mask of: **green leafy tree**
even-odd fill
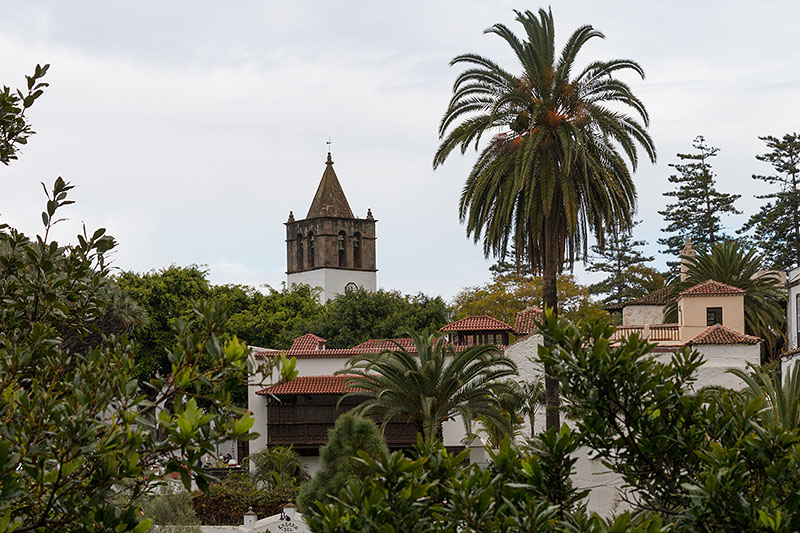
[[[662,288],[665,281],[662,275],[651,267],[647,266],[655,258],[643,255],[637,248],[646,245],[645,241],[634,240],[630,230],[614,230],[603,245],[597,244],[592,247],[592,251],[595,255],[592,259],[587,271],[604,273],[606,277],[603,281],[590,285],[588,290],[592,294],[606,294],[602,301],[604,305],[618,305],[626,301],[638,298]]]
[[[139,347],[136,361],[138,377],[145,382],[155,374],[169,372],[171,363],[166,352],[174,341],[174,328],[179,320],[187,321],[192,318],[194,302],[209,298],[211,294],[206,271],[195,265],[184,267],[172,266],[142,274],[131,272],[123,272],[116,279],[117,285],[131,297],[146,312],[147,321],[131,335]]]
[[[553,14],[542,9],[537,13],[516,11],[516,18],[525,32],[522,40],[507,27],[497,23],[485,32],[499,36],[510,46],[522,70],[514,75],[492,60],[473,53],[453,58],[451,65],[467,65],[454,84],[453,95],[439,126],[441,142],[433,161],[438,168],[457,147],[464,153],[473,143],[477,148],[484,133],[494,135],[482,151],[468,176],[460,200],[459,215],[476,242],[482,239],[485,255],[504,256],[510,244],[524,245],[525,255],[543,278],[543,305],[558,310],[557,276],[566,265],[572,265],[578,253],[586,254],[587,238],[592,231],[601,243],[607,227],[629,227],[637,196],[631,174],[638,164],[637,146],[642,147],[651,161],[655,161],[655,147],[645,128],[649,119],[645,108],[626,83],[614,76],[628,70],[643,77],[643,69],[631,60],[592,61],[580,71],[575,63],[577,55],[588,41],[604,35],[589,25],[582,26],[570,35],[560,55],[556,53]],[[547,377],[547,428],[559,427],[557,382]],[[642,122],[624,112],[631,108]]]
[[[686,279],[682,281],[676,281],[670,286],[670,301],[665,308],[665,321],[677,323],[678,313],[675,298],[681,291],[708,280],[713,280],[735,286],[746,291],[744,298],[745,328],[747,334],[765,339],[770,354],[777,354],[785,336],[786,306],[786,293],[779,279],[770,273],[762,274],[760,271],[762,260],[754,250],[748,250],[736,241],[723,241],[714,246],[708,251],[699,250],[696,257],[685,257],[688,267]]]
[[[769,200],[757,213],[753,214],[738,233],[745,233],[749,242],[758,249],[764,259],[765,267],[775,269],[786,269],[800,264],[800,136],[796,133],[784,135],[781,139],[772,136],[760,137],[771,151],[755,157],[759,160],[773,165],[775,175],[752,175],[753,179],[763,182],[779,190],[763,195],[756,195],[756,198]]]
[[[26,76],[26,90],[13,90],[5,85],[0,92],[0,162],[8,166],[12,160],[18,159],[19,145],[27,145],[28,138],[35,133],[25,115],[27,111],[43,93],[48,83],[41,81],[49,69],[49,65],[40,66],[38,63],[32,76]]]
[[[98,321],[117,300],[108,297],[113,289],[107,258],[117,243],[103,229],[77,236],[77,244],[61,244],[50,239],[50,233],[68,199],[71,186],[59,177],[48,195],[43,234],[31,239],[13,228],[0,226],[0,421],[0,531],[146,531],[150,521],[141,519],[136,501],[164,473],[178,472],[187,489],[191,475],[202,490],[208,487],[209,478],[201,468],[201,457],[214,451],[217,440],[248,439],[253,420],[245,411],[231,406],[231,392],[249,374],[247,347],[235,339],[220,341],[226,311],[219,303],[200,303],[189,321],[178,320],[168,354],[171,365],[169,372],[150,379],[146,386],[157,392],[154,399],[143,394],[134,376],[136,347],[125,335],[97,335]],[[67,345],[60,332],[69,330],[79,340]]]
[[[143,514],[155,524],[159,533],[202,533],[199,521],[192,505],[192,496],[190,492],[167,485],[160,493],[148,498],[143,499],[142,508]]]
[[[559,321],[550,313],[545,313],[543,333],[553,341],[539,351],[544,365],[559,378],[567,412],[575,421],[577,437],[611,470],[621,475],[628,488],[623,495],[636,512],[647,511],[657,514],[672,531],[794,531],[800,528],[800,502],[795,495],[800,485],[800,437],[795,429],[763,424],[767,411],[762,396],[713,387],[695,391],[696,370],[704,363],[698,354],[685,349],[676,353],[667,361],[652,356],[655,346],[635,336],[620,342],[611,341],[615,329],[604,322],[580,324]]]
[[[324,502],[329,495],[336,494],[351,481],[362,478],[370,473],[368,467],[358,459],[359,452],[366,457],[377,457],[383,454],[388,454],[388,449],[382,436],[374,422],[351,413],[345,413],[338,418],[333,429],[329,430],[328,443],[320,449],[321,468],[313,477],[302,486],[298,499],[298,506],[305,512],[314,508],[314,502]]]
[[[576,434],[565,426],[558,431],[552,430],[538,436],[529,448],[517,449],[505,441],[496,452],[490,452],[490,463],[483,469],[469,462],[469,452],[451,455],[438,442],[432,445],[418,444],[410,457],[398,452],[375,459],[363,456],[361,460],[369,468],[369,474],[352,482],[332,498],[309,510],[305,517],[312,530],[333,533],[355,531],[371,532],[408,531],[427,533],[447,533],[554,532],[558,531],[658,533],[662,531],[659,516],[640,516],[634,519],[627,513],[608,521],[587,512],[581,498],[585,493],[574,488],[569,477],[576,461],[572,455],[580,445]]]
[[[374,292],[361,288],[345,291],[326,303],[324,313],[304,325],[305,331],[296,331],[297,335],[312,332],[326,339],[328,348],[348,348],[370,339],[395,338],[402,335],[409,330],[419,330],[429,328],[438,329],[448,322],[449,307],[441,297],[430,297],[421,293],[416,295],[404,295],[397,291],[378,290]]]
[[[513,326],[517,312],[529,306],[536,306],[541,302],[543,290],[543,280],[541,276],[527,276],[519,277],[515,274],[494,275],[493,281],[481,286],[469,287],[459,291],[454,298],[455,318],[462,318],[471,315],[488,315]],[[561,313],[571,319],[590,319],[604,314],[603,310],[591,300],[589,288],[578,283],[573,274],[559,274],[557,284]]]
[[[696,249],[706,249],[727,238],[721,222],[721,216],[741,214],[733,205],[742,195],[719,192],[716,187],[715,174],[710,160],[718,154],[719,148],[708,146],[703,136],[697,136],[693,142],[694,153],[677,153],[681,163],[669,164],[678,172],[669,177],[669,182],[677,185],[677,189],[663,193],[666,197],[676,199],[675,203],[668,204],[664,210],[659,212],[668,224],[661,231],[670,235],[657,241],[666,248],[661,252],[673,257],[678,257],[688,236]],[[667,262],[672,268],[676,267],[680,262]]]
[[[414,423],[427,442],[441,437],[442,422],[461,416],[467,435],[471,434],[472,420],[478,416],[484,416],[499,427],[506,427],[506,435],[511,430],[498,402],[498,396],[509,389],[503,379],[516,375],[516,367],[512,360],[505,358],[494,345],[474,346],[458,352],[445,339],[431,334],[412,332],[416,353],[412,353],[400,346],[393,350],[386,350],[379,354],[366,354],[352,357],[344,369],[336,373],[352,376],[346,382],[347,396],[358,395],[368,397],[353,410],[363,416],[373,416],[385,423],[395,417],[405,417]]]

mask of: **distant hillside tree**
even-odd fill
[[[669,164],[678,172],[669,177],[669,181],[678,187],[674,190],[663,193],[664,196],[675,199],[675,203],[668,204],[664,210],[659,212],[668,224],[661,231],[670,235],[657,241],[665,247],[661,252],[677,259],[684,245],[685,240],[688,236],[696,249],[708,249],[715,244],[728,238],[725,234],[721,222],[721,216],[741,213],[734,207],[734,203],[742,195],[723,193],[717,190],[715,177],[710,160],[718,154],[719,148],[708,146],[703,136],[697,136],[693,142],[694,153],[677,153],[681,163]],[[678,260],[667,263],[673,268],[679,264]]]
[[[767,144],[770,151],[762,155],[756,155],[756,159],[772,164],[775,174],[771,175],[752,175],[753,179],[763,182],[779,190],[763,195],[755,195],[756,198],[769,200],[758,212],[751,216],[738,233],[747,235],[746,240],[758,249],[764,259],[764,267],[771,269],[785,269],[800,264],[800,136],[796,133],[784,135],[781,139],[772,136],[758,137]]]
[[[646,256],[637,248],[646,245],[645,241],[633,240],[632,231],[621,230],[611,232],[603,245],[596,245],[592,247],[593,256],[587,269],[591,272],[600,272],[606,275],[604,280],[589,286],[589,293],[594,294],[606,294],[602,301],[603,305],[617,305],[623,302],[641,297],[664,286],[664,277],[653,268],[647,265],[655,259],[650,256]]]
[[[480,286],[466,287],[454,296],[455,319],[471,315],[487,315],[513,326],[516,312],[530,306],[542,306],[543,283],[541,276],[526,276],[518,277],[513,274],[494,275],[492,281]],[[595,318],[604,312],[599,306],[591,301],[589,289],[579,283],[572,274],[560,274],[557,278],[557,284],[560,312],[564,316],[571,319],[586,319]]]

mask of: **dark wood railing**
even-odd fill
[[[654,324],[646,326],[641,325],[629,326],[618,326],[611,340],[617,340],[626,339],[634,334],[638,334],[640,338],[646,338],[651,341],[680,341],[680,332],[678,324]]]

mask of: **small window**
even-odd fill
[[[314,268],[315,264],[314,241],[314,237],[313,232],[309,232],[307,237],[308,241],[308,264],[309,268]]]
[[[707,319],[707,326],[711,326],[723,323],[722,316],[722,307],[710,307],[706,309]]]

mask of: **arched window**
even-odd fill
[[[296,269],[301,270],[305,267],[304,263],[303,242],[303,238],[302,234],[298,234],[296,242]]]
[[[353,237],[353,252],[354,268],[361,268],[362,264],[361,249],[361,234],[358,232],[356,232]]]
[[[337,249],[338,251],[338,267],[346,267],[346,251],[345,244],[346,240],[346,235],[344,231],[340,231],[338,235]]]
[[[314,237],[313,232],[309,232],[307,236],[308,244],[307,243],[308,257],[308,264],[309,268],[314,268],[315,258],[314,241]]]

